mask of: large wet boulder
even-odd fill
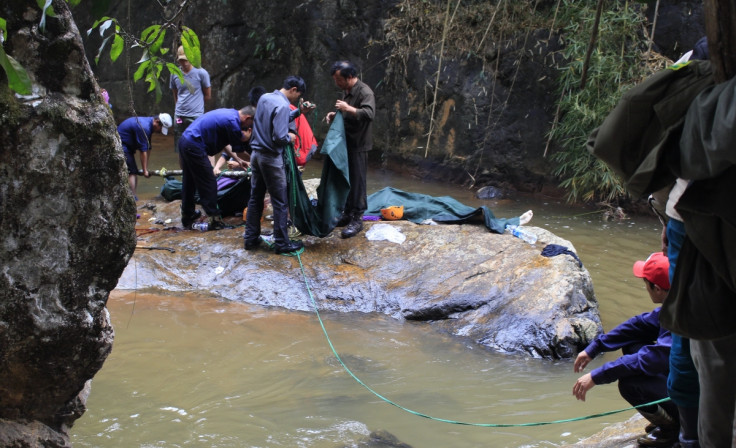
[[[0,85],[0,296],[0,446],[69,446],[68,429],[84,411],[89,381],[101,367],[112,347],[113,332],[105,304],[135,247],[134,219],[136,206],[128,188],[121,148],[112,116],[101,98],[77,30],[64,1],[54,1],[55,17],[46,17],[46,31],[40,31],[41,9],[27,0],[8,0],[0,3],[0,17],[6,19],[8,32],[3,49],[26,69],[33,83],[33,94],[24,98],[11,93],[3,76]]]
[[[534,246],[512,236],[492,233],[480,223],[457,225],[419,225],[406,221],[366,223],[366,230],[356,237],[344,241],[337,231],[325,238],[304,237],[305,250],[299,258],[275,254],[264,245],[252,252],[243,249],[242,228],[212,232],[198,232],[179,228],[179,202],[168,203],[161,201],[139,211],[139,246],[116,287],[167,293],[198,293],[230,300],[310,312],[314,310],[312,298],[319,309],[340,312],[382,313],[397,319],[427,322],[437,328],[495,350],[548,358],[569,358],[589,343],[602,329],[589,272],[570,255],[544,257],[540,253],[547,244],[563,245],[574,251],[572,244],[540,228],[530,227],[540,238]],[[380,224],[389,225],[407,238],[403,243],[367,239],[367,231]]]

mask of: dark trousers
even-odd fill
[[[351,187],[344,209],[344,213],[352,215],[357,217],[361,217],[367,208],[367,177],[366,173],[367,169],[367,152],[348,151],[347,155],[348,157],[349,179]]]
[[[174,116],[174,122],[173,129],[175,152],[179,153],[178,147],[180,139],[183,133],[188,127],[197,117],[181,116]],[[178,122],[181,121],[181,123]]]
[[[666,376],[640,376],[625,377],[618,380],[618,387],[621,395],[631,406],[637,406],[659,400],[668,397],[666,381]],[[678,413],[677,406],[671,401],[658,404],[677,422],[678,420]],[[656,405],[640,408],[640,411],[651,413],[656,412]]]
[[[251,170],[251,195],[248,204],[244,237],[245,241],[252,242],[259,238],[261,229],[260,223],[263,212],[264,202],[266,191],[270,194],[273,211],[273,218],[274,238],[276,246],[284,246],[289,243],[288,230],[288,205],[287,182],[283,156],[269,151],[262,151],[253,149],[251,156],[250,164]]]
[[[186,137],[180,140],[179,154],[182,165],[182,200],[181,205],[182,217],[191,217],[195,212],[195,192],[199,191],[200,202],[207,216],[217,216],[222,215],[217,205],[217,185],[212,166],[204,149],[192,144]]]

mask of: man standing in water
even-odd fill
[[[573,394],[578,400],[585,401],[587,391],[599,384],[605,384],[617,381],[619,390],[623,398],[633,406],[637,406],[668,398],[667,383],[671,337],[670,331],[659,326],[660,306],[652,311],[638,315],[622,323],[609,332],[598,337],[579,354],[574,363],[574,372],[581,372],[597,354],[622,349],[623,355],[616,360],[604,364],[579,378],[573,388]],[[678,441],[679,426],[677,406],[669,400],[662,403],[638,408],[639,412],[652,423],[647,434],[636,441],[641,446],[669,447]],[[633,272],[636,277],[642,278],[650,298],[656,304],[663,303],[670,288],[668,259],[662,252],[652,254],[646,261],[637,261],[633,267]]]
[[[366,184],[367,154],[372,148],[373,143],[372,134],[372,125],[375,114],[375,99],[373,91],[357,77],[357,71],[354,65],[348,61],[337,61],[332,67],[330,72],[336,86],[343,91],[343,98],[335,103],[335,108],[342,113],[344,121],[348,161],[350,189],[343,212],[336,224],[337,227],[345,227],[341,233],[342,238],[349,238],[358,234],[363,228],[362,218],[367,206],[367,188]],[[336,112],[329,112],[326,119],[328,123],[332,122]]]
[[[209,73],[203,68],[197,68],[192,65],[185,54],[183,46],[179,46],[177,53],[177,61],[184,75],[184,83],[176,76],[171,76],[169,85],[173,94],[175,106],[174,143],[175,151],[178,152],[178,142],[181,136],[187,128],[195,119],[205,113],[205,102],[211,99],[211,86]]]
[[[143,174],[147,179],[151,176],[148,170],[148,158],[151,145],[152,134],[156,132],[166,135],[169,129],[172,125],[172,120],[170,115],[166,113],[161,113],[157,116],[153,117],[131,117],[123,121],[117,128],[121,141],[126,161],[129,177],[129,184],[136,200],[138,200],[137,193],[137,182],[138,168],[134,156],[136,151],[140,151],[140,157]]]

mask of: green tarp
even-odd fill
[[[316,206],[312,205],[299,175],[291,148],[284,151],[289,187],[289,208],[292,221],[299,231],[304,234],[322,237],[329,235],[340,216],[350,188],[347,160],[347,150],[342,116],[338,113],[335,117],[320,152],[325,157],[320,184],[317,193],[319,199]],[[418,224],[427,219],[431,219],[439,223],[463,223],[480,217],[488,229],[497,233],[503,233],[507,225],[519,225],[519,218],[500,219],[495,217],[492,211],[486,206],[475,208],[465,205],[450,197],[433,197],[425,194],[411,193],[388,187],[369,196],[366,214],[380,216],[380,209],[394,205],[404,205],[404,218]]]
[[[313,206],[307,194],[296,165],[293,148],[289,147],[284,151],[287,174],[289,198],[289,210],[291,218],[294,224],[301,233],[320,237],[324,237],[330,234],[340,216],[346,201],[350,186],[348,174],[347,151],[342,115],[337,112],[320,151],[324,158],[320,183],[317,193],[319,199],[317,205]]]
[[[475,208],[463,204],[449,196],[435,197],[423,194],[407,192],[390,187],[386,187],[368,197],[368,208],[364,214],[380,216],[380,209],[392,206],[404,206],[403,218],[416,223],[420,223],[428,219],[441,223],[464,223],[481,216],[483,221],[488,229],[496,233],[503,233],[507,225],[520,225],[519,217],[504,219],[496,218],[491,210],[486,206]]]

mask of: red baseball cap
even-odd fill
[[[670,290],[669,271],[669,262],[667,256],[660,252],[651,254],[645,261],[636,261],[633,266],[633,273],[636,277],[645,279],[665,290]]]

